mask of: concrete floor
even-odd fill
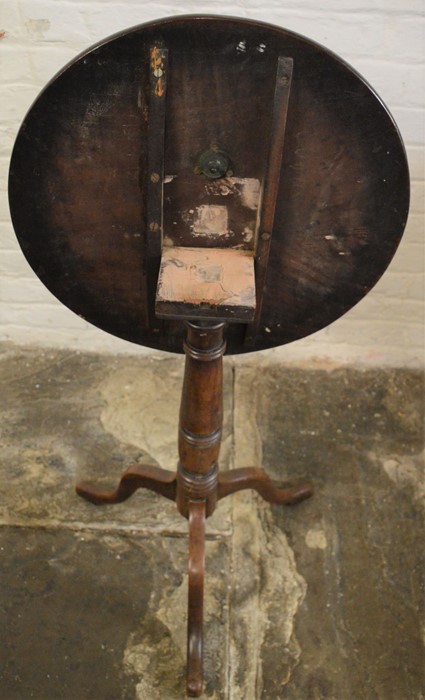
[[[222,501],[208,524],[206,609],[205,698],[237,700],[419,700],[424,686],[423,621],[424,586],[423,541],[424,532],[423,419],[424,380],[420,372],[306,369],[225,363],[225,427],[220,468],[262,464],[272,476],[284,481],[306,477],[316,484],[315,498],[290,509],[266,504],[249,491]],[[186,524],[172,504],[151,493],[139,491],[125,504],[97,508],[77,498],[73,484],[81,477],[114,487],[123,469],[136,460],[174,469],[176,461],[176,429],[182,374],[182,359],[163,355],[165,359],[112,357],[5,347],[0,356],[2,450],[0,601],[1,605],[0,696],[4,700],[170,700],[184,698],[186,584]]]

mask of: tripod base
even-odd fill
[[[99,490],[84,482],[80,482],[76,487],[77,494],[96,505],[113,504],[125,502],[138,488],[145,488],[161,495],[170,500],[176,500],[178,472],[173,472],[149,465],[132,465],[122,475],[116,490]],[[237,469],[218,475],[217,490],[217,500],[242,490],[251,489],[256,490],[268,503],[280,505],[294,505],[310,497],[314,491],[310,483],[302,483],[294,486],[282,487],[270,478],[264,470],[255,467]]]
[[[187,691],[190,697],[199,697],[202,692],[203,598],[205,563],[205,521],[214,511],[217,503],[220,499],[244,489],[255,489],[268,503],[290,505],[298,503],[312,495],[312,486],[305,483],[285,488],[273,481],[262,469],[253,467],[237,469],[223,474],[219,473],[218,462],[222,428],[222,358],[226,346],[223,336],[224,322],[194,322],[186,321],[187,337],[184,347],[186,359],[179,423],[179,463],[176,473],[153,466],[133,465],[124,472],[116,489],[108,491],[99,490],[84,483],[77,484],[77,494],[96,505],[120,503],[126,500],[139,488],[148,489],[176,502],[178,510],[188,520],[189,526],[188,608]]]
[[[208,500],[215,504],[218,500],[242,490],[249,489],[255,490],[269,503],[283,505],[294,505],[310,497],[314,491],[308,482],[284,488],[271,480],[264,470],[254,467],[236,469],[219,475],[215,471],[216,478],[214,491],[208,498],[188,499],[185,510],[189,525],[188,607],[187,662],[187,692],[190,697],[198,697],[202,694],[203,608],[203,597],[205,566],[205,520],[210,509]],[[178,484],[181,477],[181,468],[176,473],[150,465],[133,465],[124,472],[116,489],[108,491],[96,489],[85,483],[79,483],[76,487],[77,494],[96,505],[120,503],[126,500],[139,488],[148,489],[178,503]]]

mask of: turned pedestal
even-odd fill
[[[203,609],[203,601],[205,546],[205,519],[213,513],[219,499],[243,489],[255,489],[267,502],[285,505],[296,504],[312,495],[311,484],[305,483],[288,488],[282,488],[270,479],[264,470],[258,467],[241,468],[220,474],[218,465],[223,419],[222,359],[226,346],[223,336],[225,322],[187,322],[187,336],[184,346],[186,357],[181,403],[178,440],[179,460],[176,473],[153,466],[134,465],[125,471],[115,491],[100,491],[84,483],[77,484],[77,494],[97,505],[118,503],[127,499],[139,488],[147,488],[176,502],[178,510],[189,521],[189,530],[187,672],[187,691],[189,696],[198,697],[202,691]]]

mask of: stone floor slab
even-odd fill
[[[184,539],[156,536],[147,538],[53,530],[13,528],[3,527],[0,536],[2,566],[0,570],[0,597],[2,640],[0,647],[0,679],[1,697],[5,700],[139,700],[180,700],[185,694],[187,576],[185,572],[187,543]],[[228,608],[228,548],[224,542],[212,541],[207,546],[208,585],[206,593],[205,698],[223,700],[227,695],[227,656],[226,639]]]
[[[59,524],[76,529],[88,527],[100,530],[132,528],[136,531],[151,531],[186,534],[187,525],[177,512],[175,505],[150,492],[140,490],[126,503],[97,508],[75,496],[75,483],[79,480],[91,481],[105,488],[115,488],[122,472],[134,462],[153,464],[175,471],[177,462],[177,424],[184,365],[182,359],[116,358],[62,351],[47,352],[22,349],[13,353],[4,352],[0,357],[0,381],[3,399],[0,409],[2,444],[0,467],[9,477],[0,483],[0,522],[10,525],[50,526]],[[226,365],[224,377],[224,425],[220,469],[229,468],[232,452],[232,368]],[[207,523],[210,536],[230,533],[230,513],[228,504],[223,502],[217,515]]]
[[[423,377],[420,372],[335,370],[308,372],[296,369],[270,368],[260,374],[249,366],[236,372],[235,449],[243,440],[247,413],[256,426],[248,432],[257,435],[256,456],[272,477],[283,480],[306,478],[316,484],[314,498],[294,508],[270,507],[271,521],[264,523],[264,538],[269,540],[274,529],[285,535],[306,589],[296,611],[292,644],[297,649],[297,663],[288,666],[283,626],[276,629],[271,621],[260,652],[255,697],[291,700],[420,700],[424,684],[423,618],[424,586],[423,537],[424,533],[423,488],[424,408]],[[237,519],[235,515],[235,538],[237,534]]]
[[[232,700],[423,700],[423,606],[425,594],[423,553],[424,515],[424,378],[418,371],[325,370],[225,363],[225,435],[220,468],[262,466],[279,481],[310,479],[315,485],[314,498],[293,508],[266,505],[256,494],[244,492],[221,502],[207,528],[205,698]],[[113,487],[124,468],[136,460],[172,469],[177,459],[177,419],[183,369],[182,358],[120,358],[26,349],[9,349],[0,354],[1,409],[0,552],[2,556],[0,599],[2,614],[0,697],[6,700],[176,700],[184,697],[187,579],[187,524],[172,504],[151,493],[140,491],[124,504],[99,509],[77,498],[73,488],[78,477]]]

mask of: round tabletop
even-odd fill
[[[279,58],[291,59],[292,74],[278,186],[268,262],[263,283],[261,313],[250,341],[246,342],[247,323],[229,323],[227,337],[230,354],[263,349],[298,340],[330,324],[364,297],[385,271],[400,241],[408,214],[409,182],[404,147],[392,117],[371,87],[341,59],[312,41],[278,27],[238,18],[180,16],[140,25],[99,43],[66,66],[46,87],[27,114],[17,138],[11,162],[9,186],[11,214],[18,240],[31,267],[51,292],[71,310],[103,330],[130,341],[166,351],[182,352],[183,324],[177,320],[153,320],[155,299],[149,291],[150,261],[149,176],[148,159],[163,152],[161,236],[172,245],[180,234],[179,245],[211,245],[201,234],[213,215],[216,245],[244,247],[234,232],[242,225],[243,242],[252,238],[251,220],[257,216],[269,146]],[[153,46],[167,52],[167,81],[163,132],[150,102]],[[208,179],[202,159],[212,149],[218,160],[211,167],[224,167]],[[244,198],[245,209],[225,209],[235,191]],[[198,206],[197,225],[192,216]]]

